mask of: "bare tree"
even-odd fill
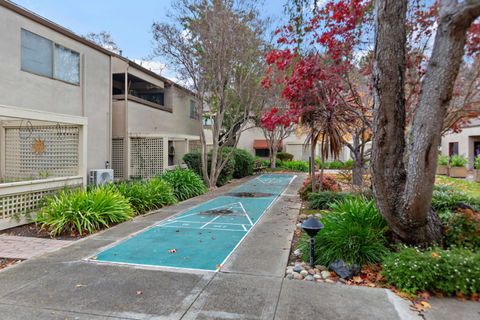
[[[87,39],[95,43],[108,50],[118,54],[121,52],[113,38],[109,32],[105,31],[101,31],[97,33],[91,32],[84,36]]]
[[[462,61],[467,31],[472,23],[480,14],[480,0],[467,0],[460,2],[453,0],[443,0],[440,5],[438,26],[430,59],[422,83],[421,91],[409,133],[408,145],[405,134],[406,124],[405,91],[404,85],[406,62],[406,22],[407,0],[390,1],[386,0],[377,0],[375,4],[376,24],[374,62],[374,112],[372,162],[372,178],[374,194],[378,208],[387,221],[395,236],[405,243],[421,245],[442,241],[442,227],[437,215],[431,208],[431,201],[437,161],[437,150],[447,109],[451,100],[455,81]]]
[[[171,63],[172,67],[186,83],[190,83],[199,100],[198,117],[201,121],[203,112],[208,111],[212,120],[211,130],[213,143],[210,156],[207,151],[207,144],[204,129],[200,133],[203,177],[209,188],[214,188],[219,175],[232,154],[223,152],[226,145],[236,147],[242,126],[249,118],[252,110],[258,102],[257,96],[260,91],[259,83],[262,60],[262,54],[264,23],[260,18],[253,1],[229,0],[183,0],[176,3],[175,7],[174,24],[153,23],[153,33],[156,44],[154,54],[166,57]]]
[[[462,125],[470,119],[480,114],[480,55],[473,58],[473,61],[469,62],[464,62],[460,70],[459,76],[457,77],[452,99],[447,110],[447,113],[444,119],[442,133],[444,134],[451,130],[456,131],[460,130]]]

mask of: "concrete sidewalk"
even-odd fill
[[[136,268],[87,262],[82,259],[94,254],[104,247],[122,239],[176,213],[230,190],[243,181],[221,188],[210,194],[189,200],[178,205],[160,210],[154,214],[138,218],[77,242],[58,251],[47,253],[0,272],[0,319],[6,319],[229,319],[418,319],[417,315],[409,310],[409,304],[386,290],[313,283],[304,281],[288,280],[283,277],[300,202],[295,193],[304,179],[299,178],[294,181],[264,216],[232,255],[220,272],[189,272]]]

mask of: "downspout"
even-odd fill
[[[85,65],[86,67],[85,60],[85,54],[82,54],[81,56],[82,62],[81,60],[82,65],[81,72],[81,87],[82,111],[82,116],[85,117],[86,117],[86,108],[85,103],[86,99],[85,80]]]
[[[108,57],[109,61],[109,108],[107,120],[108,134],[108,150],[107,157],[109,164],[109,168],[113,167],[112,166],[112,140],[113,136],[112,132],[113,106],[113,94],[112,92],[113,88],[112,61],[112,57],[110,56]]]

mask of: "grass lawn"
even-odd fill
[[[471,181],[468,181],[464,179],[453,178],[445,176],[441,176],[437,175],[435,183],[438,185],[448,185],[457,188],[474,197],[480,197],[480,183],[475,182]]]

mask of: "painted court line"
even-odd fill
[[[272,177],[266,176],[261,176],[256,178],[263,184],[269,184],[273,187],[272,191],[275,196],[256,202],[248,198],[238,202],[232,202],[220,205],[210,208],[206,204],[212,201],[219,200],[218,202],[223,202],[223,198],[228,201],[229,195],[225,194],[191,207],[168,218],[158,222],[150,227],[138,232],[133,235],[112,244],[100,251],[91,261],[97,262],[150,267],[170,269],[185,270],[212,271],[217,272],[222,268],[220,266],[224,264],[243,241],[249,233],[271,207],[286,190],[297,176],[292,176],[278,175],[276,178],[273,174]],[[151,260],[142,257],[144,263],[139,263],[140,261],[135,258],[129,258],[122,261],[123,258],[112,258],[112,248],[118,246],[127,241],[130,243],[130,248],[137,242],[129,242],[136,237],[155,227],[162,228],[168,228],[202,230],[237,232],[244,232],[231,238],[224,238],[234,247],[228,251],[224,251],[226,255],[210,255],[210,260],[204,260],[213,262],[218,261],[224,257],[222,263],[217,265],[216,269],[208,263],[179,263],[175,262],[171,265],[171,260],[165,264],[163,258],[155,258],[157,263],[150,264]],[[204,211],[216,210],[221,208],[234,209],[234,215],[229,216],[220,214],[206,221]],[[236,188],[237,190],[243,186],[248,190],[249,184],[253,179]],[[190,221],[195,219],[188,219],[188,217],[200,216],[203,213],[199,221]],[[216,222],[220,218],[227,218],[224,220],[238,222],[240,223],[224,222]],[[192,233],[185,233],[184,235],[180,234],[181,239],[187,239]],[[254,193],[260,186],[253,184],[250,190]],[[126,253],[128,258],[129,252],[137,252],[134,245],[133,249],[127,249]],[[143,244],[143,238],[136,238],[139,244]],[[120,255],[120,251],[114,252],[113,256]],[[165,230],[162,234],[167,235],[172,234]],[[146,246],[147,249],[144,252],[148,253],[151,247]],[[102,253],[105,257],[97,257]],[[245,207],[250,208],[248,213]],[[186,257],[190,256],[189,250]],[[264,177],[266,181],[259,179]],[[162,237],[160,232],[158,237]],[[168,242],[171,238],[166,238]],[[189,249],[195,252],[195,249]]]
[[[250,217],[244,207],[242,203],[240,201],[239,203],[240,205],[245,214],[251,225],[252,227],[253,225],[253,223]],[[262,214],[263,216],[263,213]]]
[[[199,229],[199,228],[183,226],[181,227],[166,225],[164,226],[159,226],[159,228],[165,227],[172,228],[177,228],[177,229],[181,228],[188,229],[205,230],[214,230],[219,231],[217,230],[225,231],[242,232],[246,232],[243,230],[235,229],[231,229],[209,228]]]
[[[256,221],[252,226],[245,234],[222,262],[219,266],[223,266],[230,257],[235,251],[242,243],[247,236],[262,219],[265,215],[265,213],[269,210],[282,194],[286,191],[288,187],[297,177],[297,175],[294,175],[290,180],[288,184],[286,185],[281,193],[277,195],[262,213]],[[221,267],[216,270],[216,273],[220,271]]]
[[[199,228],[202,229],[203,229],[208,225],[213,222],[221,216],[217,216],[211,220]]]

